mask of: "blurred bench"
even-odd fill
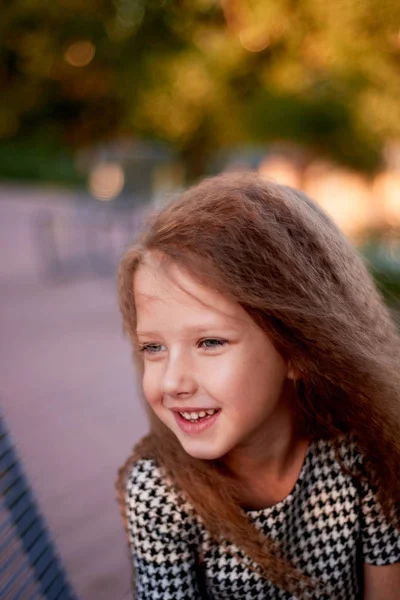
[[[14,447],[12,438],[7,430],[4,418],[0,410],[0,600],[77,600],[68,580],[46,525],[38,509],[37,504]]]

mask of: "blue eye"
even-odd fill
[[[202,340],[199,344],[199,346],[208,350],[211,349],[215,349],[224,346],[227,342],[228,341],[221,339],[210,338]]]
[[[161,350],[166,348],[163,345],[159,344],[147,344],[140,346],[140,352],[144,353],[155,354],[159,353]]]

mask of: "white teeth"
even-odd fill
[[[217,411],[217,409],[210,409],[208,410],[203,410],[198,412],[186,412],[180,413],[182,417],[189,421],[193,422],[197,422],[200,419],[205,418],[205,417],[214,415]]]

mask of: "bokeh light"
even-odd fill
[[[125,180],[124,172],[122,168],[118,163],[107,162],[97,164],[90,173],[89,182],[89,187],[93,196],[99,200],[108,201],[115,199],[121,192],[124,186]]]
[[[95,46],[89,41],[76,41],[69,46],[66,51],[64,57],[67,63],[75,67],[83,67],[89,64],[93,60],[95,53]]]
[[[282,184],[297,188],[301,186],[300,175],[298,170],[292,162],[286,158],[277,156],[273,157],[268,156],[265,160],[262,161],[258,169],[258,171],[261,177],[267,180],[273,180]]]
[[[269,37],[264,31],[256,29],[251,28],[243,30],[239,34],[239,39],[241,44],[244,49],[250,52],[260,52],[268,47],[270,42]]]

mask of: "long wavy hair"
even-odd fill
[[[135,346],[136,317],[133,292],[133,275],[147,254],[156,253],[163,256],[167,263],[178,265],[195,279],[239,303],[268,334],[277,348],[301,374],[298,390],[298,403],[311,437],[331,440],[337,444],[345,436],[352,436],[364,458],[365,470],[387,515],[399,526],[398,513],[400,498],[400,339],[395,325],[358,253],[327,215],[304,194],[288,187],[265,181],[250,173],[223,175],[203,180],[160,211],[151,221],[137,244],[126,252],[119,267],[119,296],[124,328]],[[151,414],[151,432],[136,446],[132,455],[120,471],[118,485],[120,499],[124,506],[126,478],[133,463],[141,457],[153,458],[164,468],[179,489],[185,494],[211,534],[220,544],[222,539],[240,548],[260,574],[279,587],[302,597],[313,585],[283,558],[279,548],[255,529],[240,506],[238,485],[219,463],[191,458],[167,427]],[[135,353],[140,372],[140,356]]]

